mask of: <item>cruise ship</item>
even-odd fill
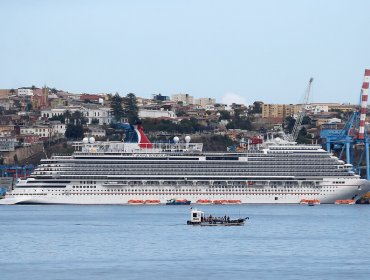
[[[165,204],[168,200],[191,201],[191,203],[220,201],[244,203],[268,203],[272,204],[287,203],[297,204],[304,200],[318,200],[322,203],[333,204],[336,200],[357,199],[370,190],[369,182],[361,178],[352,171],[352,166],[329,154],[318,145],[300,145],[277,138],[243,152],[227,152],[221,153],[203,152],[203,143],[192,143],[189,135],[182,142],[176,136],[171,143],[151,143],[145,135],[141,125],[131,126],[128,134],[130,141],[114,141],[100,142],[91,137],[75,143],[75,152],[70,156],[55,155],[49,159],[43,159],[28,179],[21,180],[0,200],[0,204],[143,204]]]

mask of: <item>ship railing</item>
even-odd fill
[[[100,153],[126,152],[129,153],[156,153],[160,152],[179,153],[188,153],[201,152],[203,148],[203,143],[152,143],[148,144],[144,143],[128,143],[112,141],[112,142],[107,141],[105,142],[98,142],[90,143],[74,142],[73,146],[75,147],[76,152],[80,151],[86,154],[87,153],[95,154]]]

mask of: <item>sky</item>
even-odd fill
[[[370,1],[318,0],[261,0],[257,1],[239,0],[155,0],[116,1],[48,0],[0,0],[0,66],[0,88],[15,88],[32,85],[53,87],[75,93],[113,93],[118,92],[122,95],[132,92],[141,97],[149,97],[153,94],[171,95],[177,93],[187,93],[196,97],[213,97],[217,102],[250,104],[257,100],[267,103],[299,103],[302,99],[310,77],[314,78],[310,102],[324,102],[359,103],[364,68],[370,68]]]

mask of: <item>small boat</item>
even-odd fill
[[[133,205],[140,205],[145,203],[145,201],[143,200],[130,200],[129,199],[128,204]]]
[[[145,204],[150,205],[155,205],[160,204],[160,200],[145,200]]]
[[[300,201],[300,205],[301,204],[312,206],[318,205],[320,204],[320,200],[315,199],[309,200],[311,199],[303,199]]]
[[[351,205],[355,204],[355,200],[337,200],[336,199],[335,204],[344,204]]]
[[[200,199],[195,202],[198,204],[212,204],[212,201],[210,200],[204,199]]]
[[[204,212],[196,209],[192,209],[191,214],[190,220],[186,221],[188,225],[212,226],[242,226],[244,225],[246,220],[249,220],[249,217],[244,218],[232,219],[229,217],[225,215],[224,217],[213,217],[212,215],[206,216]]]
[[[166,205],[190,205],[191,201],[184,199],[169,199],[171,200],[167,200]]]

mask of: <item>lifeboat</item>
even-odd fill
[[[199,204],[212,204],[212,201],[211,200],[203,199],[199,199],[201,200],[197,200],[196,203]]]
[[[214,200],[213,203],[214,204],[220,205],[227,204],[227,200]]]
[[[355,204],[355,200],[337,200],[336,199],[335,204],[346,204],[351,205]]]
[[[300,204],[309,205],[318,205],[320,204],[320,200],[314,199],[302,199],[300,202]]]
[[[241,200],[227,200],[227,204],[241,204]]]
[[[128,204],[133,205],[137,205],[144,204],[145,201],[143,200],[130,200],[129,199]]]
[[[145,200],[145,204],[151,205],[155,205],[160,204],[160,200]]]

